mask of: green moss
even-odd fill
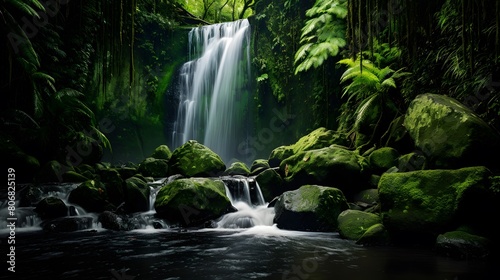
[[[339,233],[341,237],[353,240],[358,240],[371,227],[376,224],[380,224],[381,219],[378,215],[357,210],[346,210],[341,213],[338,217],[338,221]]]

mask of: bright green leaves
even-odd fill
[[[327,58],[335,56],[339,53],[340,49],[346,45],[345,34],[346,27],[344,19],[347,15],[347,0],[317,0],[313,7],[306,12],[306,16],[311,17],[302,29],[301,41],[301,46],[295,54],[296,74],[300,72],[309,70],[312,67],[316,68],[322,65]]]

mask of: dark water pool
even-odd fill
[[[9,272],[5,268],[0,275],[0,279],[113,279],[117,280],[146,279],[287,279],[291,280],[306,279],[446,279],[500,279],[496,264],[479,261],[459,261],[437,255],[428,249],[412,248],[363,247],[339,238],[337,234],[282,231],[270,226],[260,226],[245,230],[201,230],[181,232],[174,230],[140,230],[128,232],[96,231],[85,231],[73,233],[48,233],[40,231],[16,232],[16,274]],[[2,254],[5,261],[7,251],[5,234],[2,234]]]

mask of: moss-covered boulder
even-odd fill
[[[386,230],[384,225],[380,223],[377,223],[368,228],[363,234],[356,242],[358,244],[371,246],[378,245],[386,245],[390,243],[390,239],[388,231]]]
[[[276,170],[272,169],[267,169],[255,177],[255,179],[259,185],[260,188],[265,201],[269,202],[286,191],[284,185],[283,180]]]
[[[436,167],[458,167],[480,165],[485,165],[493,161],[499,150],[498,144],[500,140],[500,136],[484,121],[468,108],[454,99],[446,96],[434,94],[424,94],[418,96],[412,101],[406,114],[405,120],[404,124],[416,145],[430,160]]]
[[[420,170],[426,169],[426,159],[424,155],[421,153],[413,152],[400,156],[398,159],[398,168],[399,172],[406,172]]]
[[[151,155],[150,157],[153,158],[158,159],[169,160],[172,154],[172,153],[168,146],[166,145],[161,145],[157,147]]]
[[[265,159],[258,159],[254,160],[251,166],[250,171],[251,175],[257,175],[266,170],[270,168],[269,161]]]
[[[123,180],[119,173],[116,169],[110,168],[111,169],[100,170],[99,172],[100,180],[105,186],[107,193],[108,198],[111,203],[117,206],[121,204],[124,200]]]
[[[246,164],[242,162],[233,162],[230,166],[230,167],[226,169],[223,173],[223,175],[229,176],[238,175],[248,176],[250,173],[250,171]]]
[[[453,231],[438,235],[436,241],[435,249],[441,254],[459,259],[466,259],[468,260],[474,258],[487,259],[491,254],[491,248],[492,242],[488,239],[484,237],[472,234],[462,231]]]
[[[368,161],[373,172],[380,174],[386,171],[390,168],[397,165],[398,161],[397,160],[400,155],[398,151],[390,147],[385,147],[373,151],[368,157]]]
[[[295,143],[291,145],[287,146],[283,146],[279,147],[272,151],[269,160],[269,164],[273,167],[279,166],[282,161],[291,156],[300,152],[305,151],[323,148],[334,144],[345,145],[346,143],[345,137],[341,134],[332,130],[329,130],[323,127],[321,127],[302,137]]]
[[[124,199],[125,205],[124,205],[126,212],[131,213],[148,211],[150,208],[150,203],[149,199],[150,195],[150,188],[144,178],[134,176],[125,180]]]
[[[35,211],[42,220],[51,219],[67,216],[68,214],[68,208],[65,204],[60,198],[54,197],[48,197],[41,200],[36,206]]]
[[[82,207],[85,211],[90,212],[102,212],[106,210],[113,210],[115,207],[108,202],[108,198],[106,189],[103,183],[95,180],[89,180],[82,183],[75,189],[69,194],[68,202],[76,204]]]
[[[342,190],[347,197],[361,190],[364,186],[362,184],[364,177],[362,174],[364,157],[359,156],[354,152],[334,145],[329,147],[320,149],[300,152],[282,162],[280,166],[280,172],[289,188],[294,189],[307,184],[313,184],[336,187]]]
[[[194,140],[190,140],[176,149],[174,151],[170,160],[171,168],[170,174],[181,174],[187,177],[208,177],[220,175],[226,168],[226,167],[220,156],[215,153],[207,147]]]
[[[147,158],[139,165],[138,172],[147,177],[159,178],[163,177],[167,177],[169,174],[169,164],[168,160],[151,158]]]
[[[489,205],[489,194],[487,189],[489,170],[484,167],[470,167],[456,170],[427,170],[399,173],[387,173],[383,174],[379,183],[379,195],[384,224],[393,237],[401,237],[402,242],[414,239],[418,242],[423,241],[424,243],[435,238],[439,234],[450,230],[461,224],[474,224],[478,226],[489,224],[488,219],[484,214],[486,210],[485,206]]]
[[[340,213],[348,208],[347,202],[342,192],[336,188],[314,185],[306,185],[296,190],[283,193],[278,199],[274,205],[275,211],[274,223],[276,223],[279,228],[293,230],[318,231],[335,231],[337,228],[337,218]]]
[[[188,178],[186,179],[179,179],[172,182],[161,188],[157,194],[154,206],[156,210],[158,217],[165,219],[172,224],[177,224],[183,226],[198,226],[210,220],[218,218],[224,214],[234,210],[225,192],[225,187],[222,181],[205,178]]]
[[[357,210],[346,210],[338,215],[338,230],[341,237],[352,240],[357,240],[365,233],[367,229],[376,224],[381,223],[381,219],[378,215]]]

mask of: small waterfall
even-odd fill
[[[223,177],[221,178],[226,187],[226,194],[233,205],[238,211],[224,215],[215,225],[219,228],[248,228],[256,226],[270,226],[273,224],[274,212],[274,208],[268,208],[258,184],[254,178],[249,178],[241,176],[235,176],[233,177]]]
[[[182,66],[179,76],[179,102],[176,120],[173,125],[172,138],[172,146],[177,147],[189,140],[196,140],[205,145],[221,156],[224,162],[230,162],[238,152],[238,146],[247,142],[246,137],[251,118],[249,110],[249,104],[252,100],[248,87],[250,80],[250,60],[249,55],[250,27],[247,19],[237,21],[193,28],[189,33],[189,55],[191,60]]]

